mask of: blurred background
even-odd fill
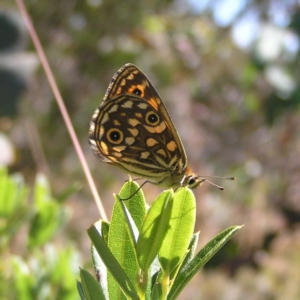
[[[197,222],[195,231],[201,231],[199,249],[222,230],[232,225],[245,225],[223,249],[195,277],[179,299],[300,299],[300,59],[300,2],[296,0],[243,1],[227,0],[204,1],[188,0],[121,1],[111,0],[61,1],[27,0],[26,5],[42,43],[84,151],[109,217],[113,204],[113,193],[117,193],[128,176],[117,169],[98,160],[89,148],[88,139],[89,122],[94,111],[101,101],[114,73],[127,62],[134,63],[145,72],[162,98],[180,134],[192,169],[200,175],[235,176],[237,181],[212,180],[226,189],[222,192],[207,183],[195,191],[197,202]],[[45,174],[50,182],[52,193],[58,197],[73,188],[65,203],[69,213],[65,228],[54,237],[54,241],[61,246],[72,244],[79,250],[81,262],[75,262],[76,266],[91,266],[90,245],[85,229],[100,218],[74,149],[42,68],[14,1],[0,0],[0,166],[8,167],[10,173],[19,172],[31,186],[38,172]],[[147,200],[150,204],[162,189],[146,184],[143,189]],[[12,249],[18,254],[18,246]]]

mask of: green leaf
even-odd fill
[[[41,174],[37,175],[34,190],[34,204],[37,211],[31,223],[30,229],[29,242],[29,247],[42,245],[44,243],[49,240],[66,221],[67,217],[66,213],[61,207],[59,203],[52,197],[48,181],[46,177]]]
[[[162,244],[168,229],[172,210],[173,201],[174,194],[172,190],[167,190],[160,194],[149,209],[147,216],[143,224],[139,237],[136,248],[139,264],[141,269],[146,272],[155,258]]]
[[[172,272],[179,264],[184,258],[187,252],[188,246],[192,237],[193,233],[196,215],[196,204],[194,195],[190,189],[186,188],[180,188],[174,195],[171,219],[169,223],[168,230],[163,242],[161,249],[159,251],[159,259],[166,276]]]
[[[19,232],[21,227],[24,226],[24,221],[30,219],[33,213],[28,200],[29,189],[25,185],[23,177],[19,174],[9,175],[6,169],[0,167],[0,226],[1,244],[2,246],[12,240],[15,234]]]
[[[29,272],[28,266],[27,262],[23,260],[24,259],[19,256],[14,256],[16,257],[12,257],[11,262],[12,270],[14,275],[13,280],[14,293],[17,295],[22,295],[17,298],[20,299],[25,300],[29,300],[32,299],[32,295],[31,291],[33,284],[34,281],[36,280],[31,272]]]
[[[80,297],[81,300],[86,300],[83,289],[81,282],[77,280],[76,284],[78,293]]]
[[[177,269],[173,270],[175,271],[171,273],[170,278],[172,279],[178,274],[176,273],[181,271],[180,270],[184,268],[186,265],[188,263],[193,259],[196,248],[197,248],[199,236],[199,232],[193,234],[189,245],[188,248],[188,250],[184,258],[184,259],[180,265],[179,270]]]
[[[154,284],[151,295],[151,299],[162,299],[162,286],[161,282],[158,282]]]
[[[136,241],[138,237],[140,230],[146,214],[146,204],[145,199],[143,193],[138,184],[130,179],[130,180],[125,183],[122,188],[118,196],[115,196],[116,201],[120,203],[123,213],[124,221],[130,242],[135,250],[136,245]],[[121,200],[126,199],[128,200]]]
[[[17,214],[20,209],[24,206],[24,202],[25,198],[28,194],[28,190],[25,186],[24,182],[23,177],[17,174],[10,176],[8,175],[6,170],[0,167],[0,217],[11,218],[14,213]]]
[[[192,260],[187,264],[182,267],[178,273],[176,278],[171,288],[167,298],[169,300],[173,299],[177,299],[178,295],[195,274],[207,263],[209,259],[211,259],[218,250],[231,238],[234,233],[243,226],[233,226],[223,231],[215,237],[202,248],[198,253],[193,260]]]
[[[97,251],[95,247],[92,244],[91,251],[93,262],[94,267],[97,278],[97,279],[104,294],[107,299],[108,299],[107,275],[107,269],[105,265]],[[103,239],[106,244],[107,242],[107,237],[109,228],[109,224],[108,223],[101,220],[100,220],[94,224],[95,228],[96,228]]]
[[[83,269],[80,269],[80,273],[82,289],[86,300],[106,300],[107,298],[105,297],[103,292],[99,284],[90,273]]]
[[[126,199],[130,197],[130,200],[116,200],[113,210],[108,237],[108,246],[114,256],[122,267],[131,282],[135,284],[139,269],[136,256],[135,247],[138,231],[136,224],[141,224],[146,210],[145,201],[137,184],[131,180],[125,183],[120,192],[120,197],[116,196],[117,199]],[[108,273],[108,285],[109,297],[112,299],[125,299],[119,286],[110,273]],[[133,215],[130,215],[132,211]],[[141,210],[139,215],[139,210]],[[137,193],[137,189],[139,189]]]
[[[185,265],[193,259],[196,248],[197,248],[199,237],[200,232],[198,232],[193,234],[188,248],[189,249],[187,255],[186,255],[182,265],[183,266]]]
[[[112,253],[107,246],[105,241],[96,228],[93,226],[88,229],[88,233],[92,241],[92,242],[101,258],[104,263],[109,271],[117,282],[119,286],[127,297],[130,299],[134,299],[138,300],[139,298],[137,294],[133,285],[124,271]]]
[[[130,180],[125,183],[119,193],[119,196],[123,204],[124,203],[125,204],[133,219],[137,228],[138,228],[139,232],[140,230],[145,218],[147,209],[146,207],[146,203],[142,189],[140,188],[138,184],[130,179]],[[123,199],[129,199],[127,200],[122,200]]]

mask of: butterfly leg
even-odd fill
[[[126,182],[131,181],[129,180],[135,181],[143,179],[142,177],[138,177],[140,178],[135,178],[131,179],[131,178],[125,181]]]
[[[143,182],[136,191],[127,198],[120,198],[121,201],[126,201],[131,199],[147,182],[150,182],[147,180]],[[133,179],[135,182],[135,180],[139,180],[143,178],[139,178],[137,179]],[[128,179],[126,182],[129,181]]]

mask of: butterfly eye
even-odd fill
[[[188,185],[190,186],[194,186],[192,185],[195,184],[196,180],[195,177],[190,177],[188,181]]]
[[[107,136],[108,141],[114,144],[118,144],[122,142],[124,136],[122,131],[116,128],[112,128],[108,131]]]
[[[136,88],[135,88],[132,93],[138,96],[141,96],[142,95],[142,91],[140,89]]]
[[[159,116],[157,116],[159,115],[151,111],[146,114],[146,118],[145,119],[148,125],[155,126],[159,124],[160,120]]]
[[[196,176],[192,175],[187,179],[187,184],[189,188],[194,189],[201,185],[205,180]]]

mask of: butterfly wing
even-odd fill
[[[133,174],[147,179],[156,184],[167,186],[173,186],[181,180],[187,166],[187,158],[182,143],[171,119],[164,105],[159,96],[145,74],[132,64],[126,64],[114,76],[107,90],[102,102],[95,112],[92,119],[89,136],[92,147],[96,154],[103,160],[119,167],[129,174]]]

